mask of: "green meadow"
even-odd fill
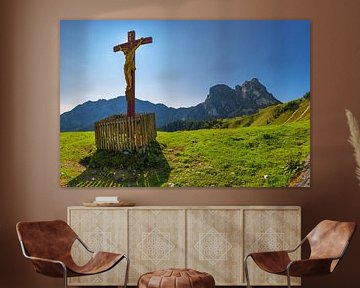
[[[81,187],[211,187],[287,187],[294,178],[300,173],[305,159],[310,153],[310,122],[307,116],[284,124],[254,125],[244,126],[239,124],[249,119],[243,118],[227,120],[232,128],[220,129],[207,129],[188,131],[164,132],[158,132],[156,140],[146,152],[142,154],[125,152],[117,152],[97,151],[95,145],[94,132],[64,132],[60,134],[60,186]]]

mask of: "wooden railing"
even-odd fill
[[[115,115],[101,120],[95,123],[95,132],[96,146],[99,150],[122,151],[145,151],[148,146],[156,137],[155,113],[147,113],[145,114],[136,114],[135,117],[128,117],[125,115]]]

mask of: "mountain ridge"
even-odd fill
[[[253,79],[246,81],[241,85],[236,85],[234,89],[225,84],[218,84],[209,88],[209,92],[204,101],[194,106],[188,107],[172,108],[160,103],[156,104],[146,100],[135,99],[135,105],[137,113],[145,113],[152,112],[156,114],[157,127],[161,127],[169,123],[179,120],[202,120],[221,119],[254,114],[263,108],[273,105],[283,103],[275,98],[257,78]],[[77,131],[90,131],[94,130],[94,123],[111,115],[125,113],[126,101],[125,96],[120,96],[108,100],[102,99],[95,101],[87,101],[78,105],[70,111],[60,114],[60,132]]]
[[[255,113],[254,114],[230,118],[198,121],[184,120],[179,120],[166,124],[158,130],[169,132],[189,130],[210,129],[218,129],[231,128],[248,127],[274,125],[282,125],[311,119],[310,118],[310,92],[301,97],[284,103],[272,105],[262,109]]]

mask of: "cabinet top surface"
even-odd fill
[[[268,209],[291,210],[300,210],[302,206],[144,206],[122,207],[96,207],[74,206],[69,206],[68,209],[120,209],[143,210],[150,210],[154,209],[161,210],[159,209],[170,210],[189,210],[193,209],[196,210],[217,209],[226,210],[230,210],[247,209],[245,210],[257,209],[261,210],[262,209]]]

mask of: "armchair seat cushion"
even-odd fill
[[[67,263],[65,262],[66,265],[69,270],[68,273],[68,277],[84,275],[90,275],[99,273],[104,272],[110,269],[115,266],[118,262],[122,260],[124,256],[123,254],[112,253],[108,252],[95,252],[92,257],[85,265],[81,266],[76,265],[73,261]]]

